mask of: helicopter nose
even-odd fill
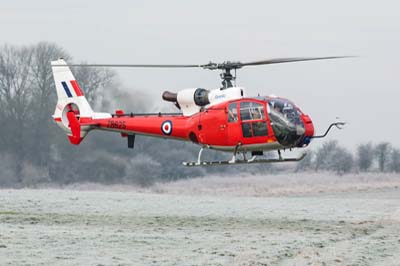
[[[305,131],[304,135],[308,137],[312,137],[314,134],[314,127],[311,118],[307,115],[302,115],[302,119],[305,127]]]
[[[303,114],[301,117],[303,121],[304,125],[304,133],[303,138],[298,145],[298,147],[303,147],[307,146],[310,142],[314,134],[314,127],[311,119],[308,115]]]

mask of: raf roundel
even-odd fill
[[[166,135],[170,135],[172,132],[172,122],[169,120],[167,120],[163,122],[161,126],[161,128],[162,132]]]

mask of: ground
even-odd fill
[[[0,265],[293,265],[400,265],[400,189],[396,186],[385,185],[380,187],[375,184],[369,188],[340,191],[321,191],[302,193],[277,193],[270,189],[273,195],[245,192],[246,196],[229,193],[205,193],[177,193],[176,184],[159,185],[145,190],[119,189],[114,190],[86,188],[0,190]],[[215,187],[215,179],[210,187]],[[188,186],[181,182],[180,187]]]

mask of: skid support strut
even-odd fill
[[[241,145],[240,143],[238,144],[237,144],[234,151],[233,156],[231,160],[228,162],[234,164],[236,161],[236,157],[238,150]]]

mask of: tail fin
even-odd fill
[[[112,115],[104,113],[95,113],[89,104],[82,90],[79,86],[66,62],[62,59],[51,62],[52,68],[58,99],[55,111],[53,117],[54,121],[63,129],[65,130],[71,143],[77,145],[81,142],[91,128],[87,123],[91,121],[95,118],[108,118]],[[86,122],[84,127],[81,124],[82,122]]]

